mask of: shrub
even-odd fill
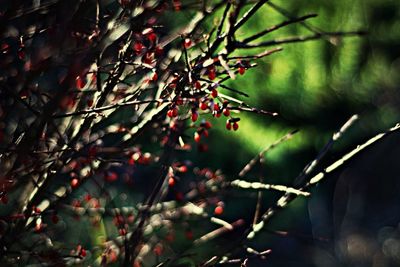
[[[116,1],[99,0],[81,1],[24,1],[16,0],[1,6],[0,137],[1,159],[0,163],[1,213],[0,259],[6,265],[46,264],[52,266],[95,264],[99,265],[144,266],[161,264],[178,265],[210,265],[226,262],[246,262],[249,257],[265,258],[269,250],[259,252],[245,245],[247,238],[252,238],[278,209],[284,207],[297,196],[309,196],[307,189],[325,175],[309,176],[316,164],[309,164],[300,175],[293,187],[245,181],[244,177],[263,157],[268,148],[251,160],[238,175],[238,179],[227,179],[222,171],[199,167],[186,156],[207,153],[212,162],[212,151],[208,152],[207,139],[215,121],[223,120],[227,131],[240,131],[240,112],[249,112],[274,117],[278,114],[248,105],[241,98],[247,95],[245,90],[230,87],[225,82],[237,79],[256,66],[257,60],[281,51],[280,44],[361,34],[358,32],[321,32],[311,28],[311,35],[261,41],[256,41],[289,24],[301,23],[315,16],[288,17],[286,21],[242,39],[237,33],[267,1],[199,1],[183,2],[175,0],[133,1],[126,0]],[[257,207],[254,223],[240,218],[227,222],[221,217],[225,209],[224,198],[237,189],[258,191],[273,190],[283,193],[278,202],[264,211]],[[237,238],[222,251],[213,251],[213,257],[202,257],[196,249],[227,232],[237,232]],[[332,139],[317,158],[316,163],[346,128],[347,123]],[[293,133],[289,133],[271,147],[290,138]],[[247,256],[235,259],[243,250]]]

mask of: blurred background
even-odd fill
[[[267,154],[262,169],[257,168],[245,177],[256,182],[261,172],[265,182],[290,185],[305,165],[313,159],[335,131],[353,114],[360,114],[360,119],[333,148],[317,170],[321,170],[357,145],[378,133],[391,127],[400,120],[400,2],[391,0],[319,1],[272,1],[295,17],[317,12],[318,17],[306,21],[307,25],[329,32],[340,31],[367,30],[367,36],[330,39],[283,45],[283,51],[258,61],[259,67],[247,71],[243,77],[239,77],[231,86],[249,94],[249,99],[239,97],[250,105],[279,113],[277,118],[241,112],[240,130],[236,132],[227,132],[222,123],[212,131],[209,141],[210,152],[203,156],[200,164],[222,169],[227,176],[235,177],[244,165],[261,150],[291,130],[300,129],[294,137]],[[270,248],[273,252],[265,262],[250,261],[250,266],[400,266],[400,216],[399,178],[400,135],[393,134],[380,143],[363,152],[314,188],[310,199],[298,198],[283,211],[278,213],[262,233],[253,242],[253,247],[262,250]],[[287,19],[276,8],[266,5],[240,32],[240,37],[245,37]],[[241,214],[250,221],[254,213],[256,193],[227,196],[225,219],[236,218]],[[289,36],[312,34],[303,26],[299,24],[283,28],[262,38],[268,40]],[[278,195],[266,194],[263,200],[264,208],[276,201]]]

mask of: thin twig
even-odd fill
[[[260,159],[260,158],[264,156],[264,154],[273,149],[280,144],[292,138],[294,134],[295,134],[299,131],[298,130],[294,130],[294,131],[288,133],[277,140],[273,143],[269,145],[262,150],[252,159],[247,163],[239,173],[238,176],[240,177],[244,177],[255,165]]]
[[[301,36],[295,36],[278,39],[267,41],[252,45],[241,42],[236,42],[235,44],[237,48],[246,49],[248,49],[264,47],[283,44],[302,42],[317,40],[318,40],[325,36],[334,38],[341,37],[360,36],[366,34],[366,32],[364,31],[351,31],[347,32],[329,32],[322,34],[318,33],[313,35]]]
[[[317,16],[316,14],[310,14],[301,17],[292,19],[273,26],[265,30],[246,38],[241,42],[246,43],[248,43],[257,39],[267,34],[286,26],[291,24],[306,20],[306,19],[313,18]]]

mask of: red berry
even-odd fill
[[[172,109],[172,113],[173,117],[177,117],[178,116],[178,112],[177,108],[173,108],[175,109]]]
[[[173,110],[171,109],[167,111],[167,116],[171,118],[173,117]]]
[[[155,52],[156,56],[161,56],[163,53],[163,48],[159,46],[156,46],[155,48]]]
[[[208,77],[210,80],[214,80],[216,77],[216,75],[215,70],[209,70],[208,73]]]
[[[201,137],[199,133],[197,132],[195,132],[194,135],[194,141],[198,143],[199,142],[200,142]]]
[[[162,253],[163,252],[163,248],[161,244],[157,244],[154,248],[153,251],[155,255],[160,256]]]
[[[81,255],[79,256],[86,257],[87,253],[85,249],[81,248],[83,249],[81,249],[79,254]]]
[[[119,231],[119,235],[121,236],[125,236],[127,234],[127,230],[124,228],[122,228],[117,231]]]
[[[87,101],[87,105],[88,107],[92,107],[94,103],[94,100],[92,99],[88,99]]]
[[[39,223],[35,225],[34,231],[37,233],[41,232],[43,229],[43,224],[41,223]]]
[[[232,128],[231,122],[228,120],[226,123],[226,128],[227,130],[231,130]]]
[[[192,44],[192,41],[188,38],[187,37],[184,41],[184,46],[185,48],[189,48]]]
[[[20,60],[23,60],[25,57],[25,52],[23,50],[19,50],[21,51],[18,51],[18,56]]]
[[[93,198],[91,196],[88,192],[86,195],[85,193],[84,200],[88,202],[89,201]]]
[[[193,122],[197,121],[198,117],[198,113],[196,111],[192,111],[191,119]]]
[[[199,106],[201,110],[206,110],[208,107],[207,103],[203,102],[201,102]]]
[[[195,84],[195,88],[199,90],[200,90],[202,86],[200,82],[198,81],[196,81]]]
[[[246,69],[244,67],[240,66],[238,69],[239,74],[242,75],[244,74]]]
[[[175,179],[172,177],[171,176],[168,180],[168,185],[171,187],[175,185]]]
[[[179,0],[173,0],[173,6],[175,11],[180,11],[182,6],[181,1]]]
[[[139,53],[140,52],[141,52],[144,47],[144,45],[140,42],[135,42],[133,46],[134,51]]]
[[[224,210],[222,206],[217,206],[216,208],[215,206],[214,213],[216,215],[221,215],[222,214]]]
[[[209,121],[205,121],[202,125],[204,128],[209,129],[213,126],[212,125]]]
[[[186,165],[183,165],[179,167],[178,171],[182,173],[186,173],[188,169]]]
[[[105,177],[104,177],[107,182],[113,182],[117,180],[118,178],[118,177],[117,173],[113,172],[106,172],[105,175]]]
[[[79,182],[80,181],[76,178],[73,178],[71,181],[71,186],[72,188],[76,188],[78,186]]]
[[[148,40],[154,43],[157,39],[157,35],[153,32],[149,34],[148,33],[147,39],[148,37]]]
[[[153,81],[157,81],[158,79],[158,74],[155,72],[154,72],[151,79]]]
[[[234,122],[233,125],[233,129],[234,131],[238,130],[239,126],[237,122]]]
[[[176,105],[181,106],[179,105],[183,105],[184,101],[183,101],[182,97],[179,96],[176,100]]]
[[[214,98],[218,97],[218,91],[216,89],[212,89],[211,94],[212,97]]]
[[[224,108],[226,109],[223,109],[223,112],[224,116],[228,117],[230,114],[230,110],[228,108]]]
[[[83,89],[85,87],[85,83],[83,79],[83,77],[82,79],[79,75],[76,79],[76,88],[79,89]]]
[[[144,55],[144,56],[142,60],[143,60],[143,62],[147,64],[151,64],[153,62],[154,58],[154,53],[148,52]]]
[[[38,215],[40,215],[41,211],[41,209],[35,206],[32,208],[34,213]]]

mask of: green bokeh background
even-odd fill
[[[278,117],[272,117],[247,113],[240,113],[240,129],[236,132],[226,131],[222,120],[212,120],[216,126],[209,137],[210,152],[200,157],[200,165],[223,169],[227,176],[234,178],[245,164],[261,150],[285,134],[295,129],[301,130],[290,141],[286,142],[267,154],[266,159],[261,171],[266,182],[290,185],[305,165],[315,157],[334,132],[353,114],[359,114],[360,120],[335,146],[323,161],[319,169],[328,165],[355,146],[362,143],[377,133],[386,130],[400,120],[400,94],[399,90],[400,74],[400,4],[396,1],[357,0],[353,1],[288,1],[274,2],[291,13],[295,17],[317,12],[318,18],[307,20],[308,24],[328,32],[363,30],[368,32],[366,36],[330,39],[283,45],[284,50],[258,61],[258,67],[250,70],[228,85],[251,95],[248,99],[237,95],[235,96],[252,106],[279,113]],[[316,266],[306,252],[309,244],[280,237],[263,232],[252,243],[256,248],[263,249],[267,247],[277,248],[278,253],[268,266]],[[313,222],[309,218],[307,200],[299,198],[272,220],[267,228],[275,230],[286,230],[308,236],[308,241],[312,240],[311,226]],[[246,24],[237,36],[239,40],[287,19],[272,8],[266,5]],[[229,220],[242,215],[250,219],[254,212],[256,193],[238,196],[230,195],[226,201],[227,211],[224,217]],[[281,29],[260,39],[265,41],[295,35],[312,35],[303,25],[295,24]],[[257,181],[260,171],[256,167],[245,179]],[[277,196],[272,194],[264,196],[265,207],[273,203]],[[334,185],[328,181],[326,186],[315,190],[330,191]]]
[[[323,1],[289,1],[278,4],[296,16],[317,13],[318,17],[306,22],[327,32],[340,31],[365,30],[369,33],[362,37],[349,37],[338,39],[331,43],[328,39],[283,45],[283,51],[258,61],[259,66],[246,72],[244,76],[230,83],[231,86],[249,94],[250,98],[238,97],[247,103],[266,110],[280,113],[278,117],[271,117],[246,113],[240,114],[240,131],[232,133],[225,131],[223,127],[216,127],[219,133],[212,132],[219,137],[214,139],[217,148],[212,152],[222,156],[215,157],[215,166],[233,166],[222,155],[236,147],[235,159],[238,170],[248,158],[290,130],[299,129],[300,133],[289,142],[273,151],[267,158],[269,165],[278,167],[293,163],[287,161],[288,153],[312,154],[320,149],[334,131],[353,114],[360,114],[362,126],[359,133],[366,137],[380,130],[384,130],[399,119],[399,105],[400,37],[399,4],[394,1],[337,1],[333,2]],[[247,36],[287,19],[266,5],[245,26],[238,34],[239,38]],[[268,40],[296,35],[311,35],[308,30],[298,24],[283,28],[260,40]],[[235,146],[225,145],[218,146],[220,137],[238,144]],[[357,142],[357,133],[351,141]],[[286,177],[285,173],[278,172]]]

